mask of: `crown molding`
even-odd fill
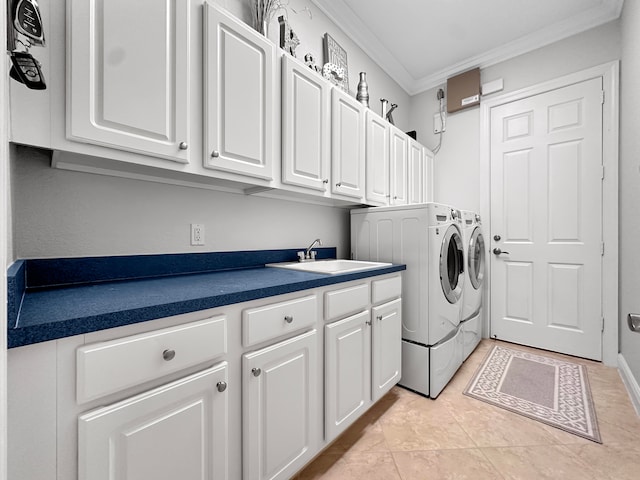
[[[470,57],[424,77],[417,79],[413,78],[381,41],[354,13],[343,0],[311,0],[329,19],[339,27],[376,63],[411,96],[418,94],[443,84],[451,76],[475,67],[486,68],[577,34],[616,19],[620,16],[623,6],[624,0],[603,0],[599,6],[578,14],[484,53]]]

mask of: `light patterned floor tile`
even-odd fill
[[[403,480],[423,480],[427,479],[448,480],[500,480],[504,478],[488,460],[479,449],[457,449],[454,450],[416,451],[410,452],[394,452],[393,456],[401,476]]]
[[[310,465],[296,476],[294,480],[345,480],[349,479],[384,480],[401,480],[392,455],[387,453],[348,453],[341,455],[332,455],[326,454],[319,457]]]
[[[481,450],[506,480],[602,480],[582,459],[573,454],[563,446],[535,446],[531,447],[485,448]]]
[[[594,362],[491,340],[483,340],[436,400],[428,399],[400,387],[395,387],[339,438],[295,479],[350,480],[415,480],[481,479],[514,480],[574,479],[623,480],[639,477],[640,468],[640,439],[640,418],[636,414],[617,370]],[[587,368],[603,444],[598,444],[463,395],[463,390],[492,347],[497,344],[585,364]]]

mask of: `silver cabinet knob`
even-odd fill
[[[217,383],[217,389],[220,393],[224,392],[227,388],[227,383],[223,381],[221,381]]]
[[[184,142],[180,142],[179,147],[180,150],[186,150],[188,149],[188,145],[187,143],[183,141]]]
[[[336,187],[341,187],[341,183],[336,183]]]
[[[329,179],[324,179],[323,182],[323,184],[327,184],[329,181]]]
[[[493,237],[495,241],[499,241],[501,240],[501,236],[499,235],[494,235],[494,237]]]
[[[379,315],[375,318],[377,318],[377,320],[381,321],[383,320],[383,316],[381,315]]]
[[[211,154],[211,157],[214,158],[218,158],[219,156],[219,151],[214,150]]]
[[[372,324],[371,320],[367,320],[365,323],[366,325],[371,326]]]
[[[293,316],[290,316],[288,315],[284,317],[285,322],[290,324],[291,323],[293,322]]]
[[[175,356],[175,350],[169,349],[165,350],[164,350],[162,354],[164,360],[167,361],[171,361]]]
[[[259,368],[253,368],[251,371],[255,378],[261,375],[261,369]]]
[[[505,251],[503,251],[499,248],[494,248],[493,250],[493,254],[497,255],[497,256],[501,254],[509,254],[509,252]]]
[[[395,199],[393,200],[397,200],[398,197],[396,196],[392,197]]]

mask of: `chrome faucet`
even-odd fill
[[[299,251],[298,253],[299,261],[303,262],[306,261],[311,261],[315,260],[316,254],[317,252],[311,250],[317,245],[322,247],[322,242],[320,238],[316,238],[312,243],[305,251]]]

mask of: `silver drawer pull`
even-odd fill
[[[254,377],[257,377],[261,375],[261,369],[259,368],[254,368],[251,370]]]
[[[289,324],[293,322],[293,316],[290,316],[288,315],[284,317],[285,322],[289,323]]]
[[[220,393],[224,392],[227,388],[227,383],[223,381],[221,381],[217,383],[217,389]]]
[[[162,355],[164,360],[167,361],[171,361],[175,356],[175,350],[170,349],[172,350],[166,349],[168,350],[164,350]]]

